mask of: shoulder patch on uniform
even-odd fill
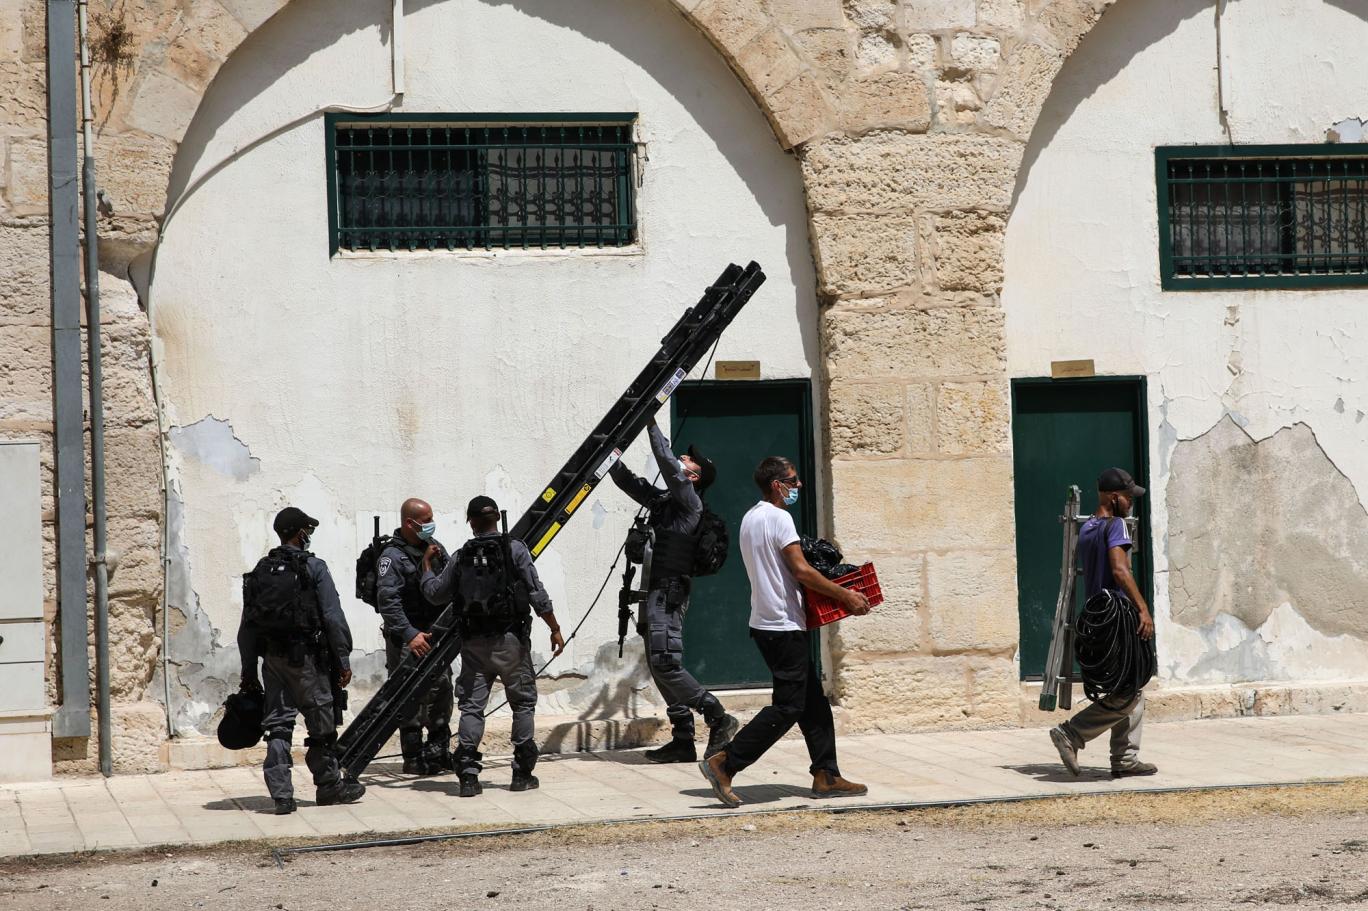
[[[392,559],[387,556],[380,558],[377,567],[377,576],[384,577],[392,566]]]

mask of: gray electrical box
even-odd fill
[[[44,675],[47,631],[44,618],[41,507],[40,445],[34,441],[0,441],[0,533],[0,628],[0,781],[43,780],[51,777],[51,709],[46,705]]]

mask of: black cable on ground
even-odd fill
[[[1087,601],[1075,624],[1075,654],[1079,665],[1085,693],[1090,700],[1096,702],[1111,698],[1128,698],[1139,691],[1153,676],[1157,664],[1153,641],[1141,639],[1138,632],[1139,622],[1138,610],[1122,593],[1104,590]]]
[[[624,540],[600,588],[581,618],[565,641],[565,649],[572,642],[599,602],[603,594],[616,572],[616,568],[625,550],[626,541]],[[710,352],[703,369],[702,376],[706,377],[707,372],[713,361],[722,336],[719,335]],[[685,409],[677,426],[672,427],[673,438],[678,437],[689,417],[689,411]],[[540,678],[542,674],[559,655],[557,654],[548,659],[542,667],[537,670],[534,678]],[[508,704],[507,698],[496,707],[485,712],[484,717],[488,718]],[[643,505],[636,516],[642,518],[648,509]],[[672,439],[672,445],[677,441]]]

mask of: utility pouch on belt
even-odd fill
[[[691,579],[686,576],[677,576],[667,580],[663,588],[665,595],[665,604],[668,610],[678,610],[687,604],[691,590]]]
[[[645,550],[649,537],[649,531],[644,521],[638,520],[628,531],[625,546],[625,555],[630,563],[640,565],[644,563],[645,557]]]
[[[290,640],[287,651],[287,662],[290,667],[298,668],[304,666],[304,658],[308,649],[305,642],[301,639],[298,638]]]

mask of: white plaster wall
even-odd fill
[[[1339,679],[1368,677],[1368,643],[1347,636],[1325,637],[1304,622],[1292,605],[1270,605],[1275,612],[1258,631],[1228,616],[1198,631],[1169,622],[1166,487],[1176,441],[1200,437],[1227,413],[1257,441],[1298,422],[1307,423],[1328,456],[1364,496],[1368,491],[1368,413],[1365,291],[1299,291],[1165,292],[1160,289],[1153,149],[1159,145],[1324,142],[1327,128],[1346,117],[1368,117],[1368,68],[1362,64],[1368,29],[1365,7],[1336,0],[1235,0],[1224,7],[1221,57],[1229,134],[1223,125],[1217,101],[1217,29],[1211,0],[1123,0],[1106,13],[1065,66],[1031,139],[1007,233],[1005,302],[1010,376],[1048,376],[1052,359],[1095,358],[1099,374],[1145,374],[1149,380],[1150,469],[1161,673],[1170,680],[1220,682],[1241,678],[1236,663],[1212,659],[1257,636],[1267,655],[1256,671],[1266,679]]]
[[[407,92],[392,109],[411,112],[639,112],[641,245],[628,250],[490,254],[328,255],[323,108],[371,108],[391,102],[389,0],[296,0],[239,49],[210,88],[175,165],[170,218],[156,259],[151,296],[169,423],[183,429],[212,416],[232,429],[207,421],[172,451],[185,520],[172,530],[189,573],[184,611],[201,610],[215,629],[215,642],[183,639],[180,647],[212,651],[215,674],[235,676],[231,643],[240,612],[240,576],[272,542],[270,517],[290,502],[322,520],[313,547],[333,570],[360,651],[381,648],[376,614],[352,597],[354,559],[378,512],[391,529],[401,500],[418,495],[434,503],[441,540],[455,547],[469,534],[461,519],[469,496],[489,492],[516,519],[655,350],[659,339],[729,261],[760,261],[769,279],[721,342],[718,359],[760,359],[765,378],[812,377],[816,355],[816,303],[800,176],[755,105],[712,47],[664,0],[454,0],[408,3],[403,52]],[[633,512],[624,496],[607,483],[537,563],[566,631],[579,621],[607,571]],[[574,674],[543,701],[544,712],[582,711],[620,684],[611,590],[552,673]],[[181,675],[192,721],[214,706],[213,688],[189,670]],[[625,456],[631,468],[645,470],[648,454],[640,444]],[[548,650],[540,624],[534,638],[539,656]]]

